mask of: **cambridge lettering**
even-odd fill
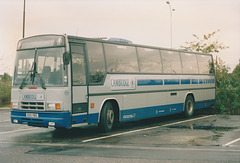
[[[112,79],[111,82],[111,86],[114,87],[129,87],[129,79]]]

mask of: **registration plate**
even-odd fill
[[[25,101],[43,101],[44,99],[44,95],[42,94],[23,94],[22,96],[22,100]]]
[[[38,113],[26,113],[26,117],[37,118],[38,118]]]

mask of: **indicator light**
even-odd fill
[[[55,109],[61,109],[61,108],[60,104],[56,103],[55,105]]]

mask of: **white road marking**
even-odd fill
[[[192,121],[203,119],[215,116],[217,115],[210,115],[208,116],[207,116],[196,118],[183,121],[177,122],[172,123],[159,126],[160,127],[164,127],[178,124]]]
[[[23,132],[24,131],[35,130],[39,128],[29,128],[27,129],[15,130],[3,132],[0,132],[0,135],[8,134],[18,132]]]
[[[212,117],[217,115],[208,115],[210,116],[206,116],[192,119],[181,121],[180,122],[176,122],[168,124],[157,126],[147,128],[135,130],[121,133],[111,135],[107,136],[100,137],[91,139],[83,140],[82,142],[84,143],[93,141],[100,140],[104,139],[118,136],[122,135],[131,134],[129,133],[134,133],[142,131],[154,129],[156,128],[169,126],[182,123],[193,121],[207,118]]]
[[[4,120],[0,121],[1,122],[10,122],[9,118],[8,120]]]
[[[224,146],[226,147],[239,141],[240,141],[240,138],[239,138],[237,139],[236,139],[230,142],[223,145]]]

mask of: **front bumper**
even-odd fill
[[[71,116],[70,112],[49,112],[31,111],[26,111],[20,110],[22,111],[16,110],[12,110],[11,113],[11,122],[16,124],[26,124],[30,126],[45,127],[49,127],[49,126],[53,127],[57,127],[70,128],[71,126]],[[27,117],[26,115],[28,113],[38,114],[38,117]],[[53,123],[55,125],[52,125]],[[51,125],[49,125],[50,123]]]

